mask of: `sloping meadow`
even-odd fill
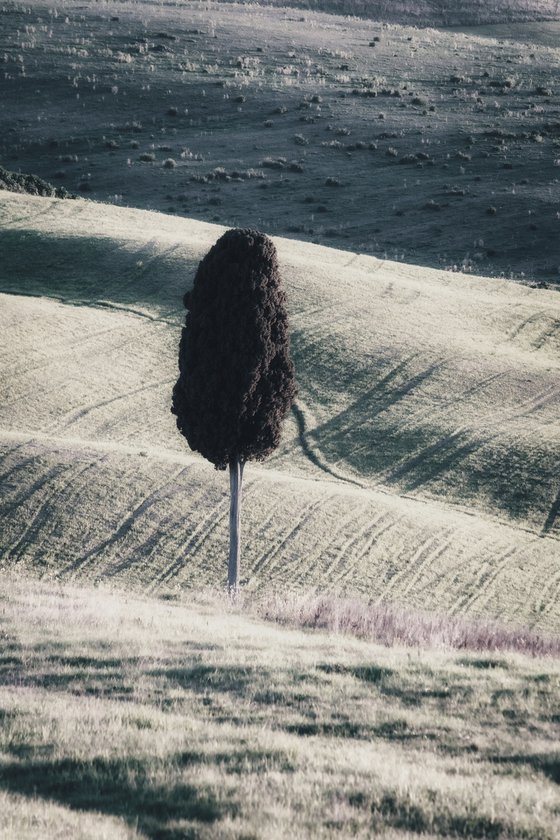
[[[0,723],[0,835],[10,840],[62,837],[129,840],[210,840],[355,837],[400,840],[412,837],[493,840],[555,840],[560,829],[557,790],[560,766],[557,754],[559,665],[553,658],[529,658],[511,653],[487,654],[390,648],[338,635],[288,630],[250,618],[223,598],[186,595],[181,603],[31,579],[5,573],[0,600]]]
[[[247,468],[243,515],[244,537],[242,575],[247,589],[315,587],[452,613],[495,616],[549,630],[557,627],[560,580],[557,565],[560,532],[559,441],[560,298],[557,293],[501,281],[423,269],[277,238],[280,262],[288,295],[299,393],[279,450],[266,464]],[[225,574],[228,502],[226,477],[186,450],[169,410],[182,316],[181,297],[192,281],[197,263],[223,230],[219,226],[80,201],[62,201],[4,194],[0,202],[2,379],[0,548],[3,564],[29,566],[48,574],[108,578],[146,590],[172,590],[204,584],[222,586]]]

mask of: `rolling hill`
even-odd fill
[[[424,269],[280,238],[276,242],[288,295],[299,396],[279,450],[265,465],[246,468],[242,573],[247,589],[315,587],[457,614],[488,615],[553,631],[558,621],[560,513],[559,442],[560,298],[557,293],[500,280]],[[146,591],[170,592],[224,581],[228,502],[226,477],[186,450],[169,410],[182,313],[181,296],[191,282],[198,261],[224,229],[207,223],[93,203],[2,193],[0,198],[1,448],[0,548],[3,566],[34,570],[51,577],[110,581]]]
[[[267,840],[331,838],[553,840],[559,836],[560,464],[560,85],[560,10],[558,0],[417,0],[240,0],[113,0],[9,3],[0,6],[0,652],[0,837],[8,839]],[[266,462],[246,467],[242,511],[241,593],[233,600],[226,592],[229,478],[187,448],[170,411],[186,292],[200,260],[227,227],[256,227],[274,237],[287,296],[298,393],[279,447]]]

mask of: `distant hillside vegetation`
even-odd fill
[[[0,166],[0,190],[6,190],[10,192],[23,193],[40,196],[47,197],[67,198],[74,197],[62,186],[56,187],[38,176],[31,174],[14,173]]]
[[[468,26],[493,23],[506,23],[558,19],[560,12],[560,0],[492,0],[488,2],[481,0],[472,0],[467,5],[451,0],[382,0],[288,0],[260,0],[260,4],[279,7],[288,5],[294,8],[343,15],[350,15],[375,20],[424,26]],[[244,4],[253,0],[239,0]],[[234,0],[222,0],[222,2],[234,2]]]

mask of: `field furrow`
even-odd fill
[[[335,483],[304,479],[249,465],[243,503],[243,578],[250,588],[310,586],[410,604],[423,609],[447,609],[453,612],[507,616],[551,629],[559,619],[556,588],[549,579],[558,554],[558,542],[453,510],[443,505]],[[4,504],[0,505],[0,527],[3,563],[8,562],[8,550],[17,542],[20,568],[40,568],[43,574],[122,582],[144,591],[163,591],[223,581],[226,575],[228,491],[224,476],[196,458],[185,459],[164,450],[143,450],[121,445],[107,451],[101,442],[97,453],[91,441],[82,450],[77,442],[51,444],[45,438],[20,444],[18,455],[40,471],[41,478],[33,483],[33,510],[42,511],[31,524],[33,539],[26,540],[19,516]],[[13,449],[13,439],[2,442],[2,449]]]

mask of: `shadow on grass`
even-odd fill
[[[76,304],[98,300],[110,301],[121,306],[135,306],[150,305],[169,313],[175,313],[179,310],[185,279],[194,275],[197,262],[183,255],[176,259],[172,251],[147,254],[145,248],[129,249],[119,242],[106,237],[84,236],[54,236],[30,230],[17,229],[0,231],[0,250],[3,256],[0,272],[0,290],[7,293],[50,297]]]
[[[366,388],[363,377],[357,378],[349,366],[343,368],[340,359],[335,360],[340,380],[346,382],[351,379],[356,390],[363,386],[363,393],[345,409],[314,429],[305,429],[299,424],[303,450],[325,464],[349,465],[354,475],[383,476],[383,481],[405,493],[437,490],[443,483],[447,489],[452,486],[454,500],[490,498],[495,507],[520,520],[533,513],[543,518],[542,536],[553,530],[560,514],[560,495],[558,491],[557,466],[553,449],[536,449],[525,441],[509,443],[505,448],[501,445],[499,430],[478,433],[475,429],[448,431],[433,422],[401,423],[402,402],[422,394],[424,388],[435,383],[442,364],[437,359],[426,368],[419,368],[417,358],[413,355],[398,364],[372,387]],[[309,375],[310,361],[303,338],[298,346],[296,337],[295,347],[300,356],[300,365]]]
[[[180,834],[165,826],[171,820],[183,820],[210,825],[227,815],[233,816],[239,812],[239,806],[224,793],[218,797],[215,792],[201,785],[197,786],[158,779],[167,768],[156,759],[143,761],[134,758],[108,759],[96,757],[90,760],[64,759],[53,761],[22,761],[15,763],[4,763],[0,768],[0,788],[10,792],[33,796],[55,801],[73,809],[95,811],[119,817],[136,826],[149,838],[171,840],[175,837],[184,839],[198,836],[195,826],[192,830],[181,828]]]
[[[317,666],[318,670],[328,674],[341,674],[353,676],[368,683],[380,684],[394,675],[394,670],[387,668],[373,665],[369,666],[345,666],[338,663],[331,664],[325,663]]]
[[[243,696],[247,695],[253,686],[263,684],[263,682],[272,678],[272,674],[265,669],[248,666],[244,667],[236,666],[217,666],[196,665],[191,667],[181,668],[162,668],[150,671],[150,675],[154,677],[163,677],[170,683],[198,693],[205,693],[209,691],[214,691]]]
[[[430,742],[432,750],[434,742],[438,742],[438,748],[450,754],[457,754],[457,750],[454,745],[445,745],[442,741],[448,730],[443,729],[437,730],[422,728],[416,729],[411,727],[405,719],[396,718],[375,725],[362,722],[347,720],[340,720],[294,723],[282,726],[284,731],[304,737],[310,737],[317,736],[361,740],[381,739],[392,742],[407,743],[425,743]],[[461,752],[469,751],[462,748]]]
[[[240,752],[233,751],[229,752],[206,753],[190,751],[186,751],[177,755],[174,759],[179,766],[189,766],[212,763],[220,767],[225,773],[232,774],[260,773],[269,771],[286,772],[295,772],[296,766],[287,753],[280,750],[261,750],[248,748]]]
[[[516,840],[552,840],[553,835],[539,825],[532,826],[515,824],[500,818],[481,813],[471,812],[463,813],[452,810],[452,804],[438,799],[430,801],[413,801],[409,795],[395,791],[388,791],[378,798],[372,797],[368,794],[358,792],[353,796],[356,801],[351,804],[369,807],[372,814],[372,821],[374,829],[390,827],[419,834],[435,834],[439,836],[488,840],[502,840],[502,838],[516,838]]]
[[[507,671],[510,667],[510,663],[506,659],[486,658],[480,658],[474,659],[466,657],[457,659],[457,664],[467,667],[483,670],[491,670],[499,668]]]
[[[509,765],[524,766],[543,774],[556,784],[560,785],[560,752],[555,753],[529,754],[523,754],[491,756],[486,759],[492,763],[502,765]]]
[[[455,702],[459,700],[468,700],[473,691],[471,687],[460,682],[432,688],[423,685],[420,687],[407,685],[403,675],[396,674],[392,669],[374,665],[364,666],[347,666],[336,663],[332,664],[326,663],[317,665],[317,669],[329,674],[333,673],[349,675],[377,687],[380,694],[396,699],[403,705],[409,707],[418,707],[431,701]],[[478,667],[494,667],[483,664]],[[468,664],[473,664],[473,660],[468,660]]]
[[[103,697],[125,700],[134,694],[134,678],[122,672],[131,666],[137,665],[140,661],[138,657],[124,658],[101,658],[93,656],[68,656],[64,654],[46,654],[43,659],[40,655],[42,646],[32,649],[32,659],[29,650],[23,651],[21,655],[7,655],[0,657],[0,685],[9,685],[14,684],[36,686],[57,691],[62,690],[74,694]],[[37,662],[37,671],[32,668],[33,662]]]

